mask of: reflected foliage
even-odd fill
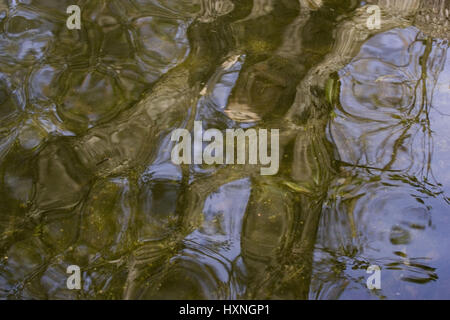
[[[449,298],[448,213],[450,202],[450,134],[448,102],[450,98],[449,0],[411,1],[372,0],[368,2],[327,0],[125,0],[75,1],[82,9],[81,31],[66,29],[66,8],[75,2],[42,0],[14,1],[0,0],[0,299],[262,299]],[[176,165],[171,162],[171,131],[179,127],[193,131],[194,121],[202,121],[204,129],[280,129],[280,170],[276,176],[261,176],[257,165]],[[382,290],[371,291],[366,288],[366,267],[375,264],[382,268]],[[71,290],[66,288],[66,267],[78,264],[82,271],[82,290]],[[380,31],[365,28],[369,3],[381,6],[383,22]]]

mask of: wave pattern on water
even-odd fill
[[[34,0],[0,0],[0,299],[225,299],[440,298],[449,297],[448,217],[450,187],[448,110],[450,66],[448,46],[448,0],[366,1],[382,7],[382,30],[367,30],[367,4],[356,1],[280,0],[121,0],[75,1],[82,9],[82,28],[78,31],[66,29],[66,8],[74,1]],[[259,167],[249,165],[176,165],[171,162],[171,132],[178,127],[194,131],[194,121],[201,121],[206,129],[280,129],[280,169],[276,176],[260,176]],[[374,263],[382,268],[382,289],[375,292],[366,289],[366,268]],[[79,265],[82,271],[82,290],[69,290],[66,286],[68,265]]]

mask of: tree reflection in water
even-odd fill
[[[381,6],[383,17],[382,30],[366,30],[367,8],[356,1],[279,0],[113,1],[86,2],[81,33],[68,33],[62,14],[66,2],[39,1],[0,3],[0,105],[0,297],[5,298],[207,298],[211,299],[254,298],[445,298],[450,277],[447,235],[450,177],[448,109],[450,69],[448,54],[448,1],[367,1]],[[277,176],[262,177],[254,166],[177,166],[170,162],[171,130],[192,127],[195,120],[202,121],[205,128],[280,128],[281,166]],[[83,290],[70,292],[65,286],[67,265],[78,264],[83,272]],[[382,268],[382,289],[373,293],[366,288],[366,268],[373,263]]]

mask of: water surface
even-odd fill
[[[449,214],[450,210],[450,70],[448,1],[433,0],[428,13],[416,8],[429,8],[425,1],[368,1],[382,6],[383,21],[381,30],[367,30],[366,2],[353,1],[241,0],[92,0],[88,1],[22,0],[0,0],[0,298],[5,299],[414,299],[450,298]],[[280,170],[275,176],[261,176],[259,168],[249,165],[176,165],[171,162],[171,132],[178,127],[192,130],[194,121],[202,121],[204,129],[259,128],[280,129]],[[66,29],[66,7],[77,3],[82,9],[82,30]],[[78,265],[82,271],[82,290],[67,290],[67,266]],[[381,266],[381,290],[368,290],[366,283],[368,266]]]

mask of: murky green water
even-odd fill
[[[450,105],[449,0],[368,1],[382,8],[381,30],[367,29],[367,3],[354,0],[192,0],[0,0],[0,297],[6,299],[180,299],[338,299],[395,299],[450,298]],[[263,128],[280,130],[280,170],[275,176],[261,176],[257,165],[174,165],[171,161],[171,132],[177,128],[192,129],[194,120],[203,121],[204,128]],[[66,8],[76,3],[82,10],[81,30],[68,30]],[[381,290],[368,290],[366,283],[368,266],[377,264],[381,269]],[[68,265],[80,266],[82,289],[70,291],[66,285]]]

